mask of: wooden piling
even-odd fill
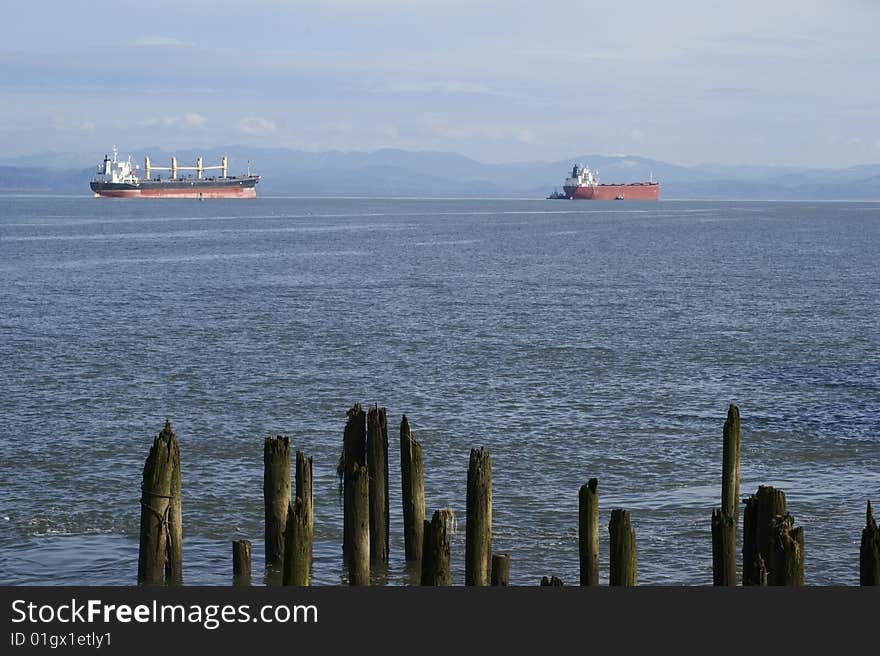
[[[713,509],[711,521],[713,576],[713,586],[736,586],[736,563],[735,556],[736,536],[734,520],[720,509]]]
[[[762,569],[765,570],[767,580],[772,580],[772,555],[775,530],[773,526],[774,517],[786,515],[785,493],[770,486],[759,486],[757,492],[746,499],[743,521],[743,585],[761,585]]]
[[[138,584],[160,585],[166,582],[166,567],[173,569],[167,564],[171,553],[171,519],[174,512],[174,484],[176,467],[177,492],[179,496],[179,447],[176,436],[171,429],[170,422],[166,421],[165,426],[154,440],[144,466],[142,482],[139,556],[138,563]],[[182,568],[180,561],[172,567]],[[180,528],[179,517],[176,526]]]
[[[376,406],[369,409],[367,417],[367,462],[369,474],[370,534],[370,554],[372,562],[383,563],[388,561],[390,520],[388,490],[388,445],[386,409]]]
[[[302,450],[297,450],[296,455],[295,484],[295,498],[301,500],[303,508],[304,520],[304,529],[302,539],[307,546],[303,552],[308,564],[307,575],[310,580],[311,573],[313,552],[314,514],[313,491],[313,457],[306,457]]]
[[[168,552],[165,569],[166,579],[166,584],[181,585],[183,580],[182,565],[183,561],[182,534],[182,496],[181,469],[179,443],[171,428],[170,422],[166,419],[164,431],[172,432],[173,436],[171,490],[170,510],[168,521]]]
[[[509,574],[510,558],[508,554],[493,554],[492,559],[491,585],[505,587],[509,586]]]
[[[738,515],[740,460],[740,416],[738,407],[731,403],[723,428],[721,510],[712,512],[713,585],[736,586],[736,528]]]
[[[491,460],[488,451],[482,448],[471,450],[467,481],[466,510],[465,586],[486,586],[490,583],[491,563],[492,484]]]
[[[547,577],[548,576],[543,576],[540,582],[540,586],[563,587],[563,583],[562,580],[555,576]]]
[[[348,565],[349,583],[353,586],[366,586],[370,584],[370,532],[369,509],[369,474],[366,466],[354,462],[348,467],[350,491],[347,522],[351,531],[350,535],[349,554],[347,559]]]
[[[285,544],[285,529],[291,497],[290,437],[280,436],[266,437],[264,441],[264,498],[265,520],[265,565],[267,569],[282,570]]]
[[[343,450],[338,470],[343,479],[343,554],[345,559],[349,558],[354,532],[351,522],[354,515],[351,508],[352,500],[352,489],[351,472],[354,465],[366,467],[366,414],[360,404],[356,404],[347,411],[347,420],[344,432],[343,443]]]
[[[766,585],[766,567],[758,551],[757,534],[758,508],[757,496],[751,495],[744,500],[742,558],[742,586]],[[763,584],[760,572],[763,567]]]
[[[860,586],[880,586],[880,531],[874,518],[870,499],[867,503],[866,518],[866,526],[862,532],[860,550]]]
[[[723,427],[721,512],[731,518],[735,526],[738,519],[740,462],[740,415],[738,406],[731,404]]]
[[[233,585],[239,585],[246,586],[250,585],[251,579],[251,562],[252,546],[250,540],[233,540],[232,545]]]
[[[622,509],[613,509],[609,523],[610,541],[610,562],[609,585],[614,586],[637,586],[637,556],[634,530],[630,526],[629,512]]]
[[[312,458],[306,458],[302,451],[296,450],[295,498],[289,507],[285,535],[285,547],[282,580],[282,585],[301,586],[310,586],[312,559],[313,525],[312,476]]]
[[[579,489],[579,548],[580,570],[580,586],[599,585],[599,505],[598,482],[596,478],[592,478]]]
[[[400,427],[400,451],[405,557],[406,561],[416,561],[421,558],[423,539],[423,523],[425,519],[424,483],[423,474],[422,451],[421,444],[414,438],[406,415],[403,415]]]
[[[771,521],[772,537],[771,563],[768,574],[768,583],[772,586],[804,586],[804,552],[803,527],[794,527],[794,518],[789,514],[775,516]]]
[[[434,512],[432,519],[423,521],[423,548],[421,558],[421,586],[452,586],[450,543],[447,522],[440,510]]]
[[[285,530],[285,547],[282,576],[282,584],[288,586],[306,586],[310,585],[311,559],[311,537],[308,525],[308,512],[302,499],[297,497],[289,506]]]

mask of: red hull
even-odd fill
[[[256,198],[256,191],[253,187],[247,188],[235,187],[228,188],[204,189],[200,191],[189,189],[137,189],[115,190],[103,190],[94,193],[95,197],[124,198],[178,198],[182,199],[217,198]]]
[[[626,200],[655,201],[659,200],[660,184],[656,182],[647,182],[643,183],[621,184],[605,184],[581,186],[564,186],[563,189],[566,195],[571,199],[608,200]]]

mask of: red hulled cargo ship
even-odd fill
[[[119,161],[117,149],[114,145],[112,160],[109,156],[105,157],[90,185],[95,197],[132,198],[256,198],[255,187],[261,176],[248,173],[240,176],[228,176],[228,157],[222,157],[221,164],[214,166],[203,166],[201,157],[197,158],[196,166],[179,166],[176,157],[171,157],[171,167],[152,166],[149,157],[144,158],[144,178],[137,176],[137,166],[133,167],[129,158],[125,161]],[[152,177],[155,170],[170,171],[170,178]],[[215,177],[205,177],[204,172],[210,170],[220,170],[222,175]],[[182,177],[177,174],[181,171],[196,171],[195,178],[190,174]]]
[[[578,164],[572,168],[571,176],[564,181],[563,190],[567,199],[612,200],[630,200],[653,201],[659,200],[660,183],[654,181],[619,184],[608,184],[600,183],[598,179],[598,173]]]

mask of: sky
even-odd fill
[[[99,158],[115,143],[123,150],[151,146],[170,150],[238,144],[306,150],[372,151],[381,148],[454,151],[484,162],[551,161],[588,153],[638,155],[680,164],[776,165],[837,168],[880,161],[880,0],[788,1],[505,0],[150,0],[146,2],[38,0],[16,4],[15,19],[0,22],[0,146],[7,157],[50,151],[81,153]]]

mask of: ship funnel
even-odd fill
[[[222,159],[221,167],[222,171],[222,177],[225,178],[229,176],[227,176],[228,168],[228,161],[227,156],[223,156]]]
[[[177,158],[174,156],[172,156],[171,161],[171,178],[176,180],[177,176],[177,168],[178,170],[177,162]]]
[[[149,180],[151,176],[151,164],[149,156],[146,156],[144,161],[145,177],[146,180]]]
[[[198,179],[202,179],[203,175],[203,161],[201,156],[197,158],[196,168],[197,172],[197,177]]]

